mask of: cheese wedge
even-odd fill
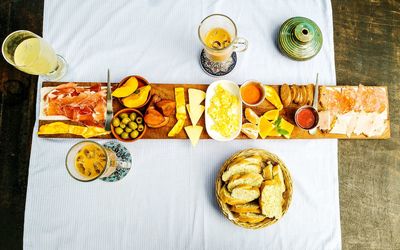
[[[180,87],[174,89],[175,93],[176,109],[176,118],[179,120],[185,120],[186,118],[185,99],[184,92],[184,88]]]
[[[205,98],[206,94],[204,91],[196,89],[189,88],[188,90],[189,98],[189,103],[192,105],[200,105]]]
[[[192,125],[193,126],[188,126],[184,127],[185,130],[191,142],[192,146],[196,146],[200,138],[203,128],[204,127],[200,126]]]
[[[205,109],[206,108],[202,105],[199,105],[187,104],[186,107],[188,111],[189,115],[192,125],[194,125],[195,126],[201,117]]]
[[[184,125],[184,121],[185,120],[179,119],[171,130],[170,131],[169,130],[168,137],[173,137],[177,135],[182,129]]]

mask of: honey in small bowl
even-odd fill
[[[261,104],[265,97],[265,90],[263,86],[260,82],[252,81],[246,81],[240,88],[240,93],[241,99],[243,103],[249,106],[256,106],[260,104]]]

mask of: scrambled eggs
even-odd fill
[[[219,133],[223,136],[228,138],[232,136],[239,128],[240,122],[241,121],[238,107],[239,103],[237,96],[233,95],[222,87],[218,85],[215,90],[215,93],[210,102],[210,106],[207,111],[209,116],[213,119],[214,123],[211,128]]]

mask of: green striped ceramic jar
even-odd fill
[[[279,31],[278,40],[278,45],[282,53],[295,60],[303,61],[311,58],[315,56],[320,50],[322,46],[323,42],[323,37],[321,32],[317,24],[311,20],[307,18],[303,17],[294,17],[285,21],[282,25]]]

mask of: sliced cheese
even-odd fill
[[[192,125],[197,125],[197,123],[201,117],[205,109],[206,108],[202,105],[187,104],[186,107],[188,111],[189,115]]]
[[[173,137],[177,135],[182,129],[184,125],[184,121],[185,120],[179,119],[171,130],[169,131],[168,136],[169,137]]]
[[[184,93],[184,89],[183,87],[179,87],[174,89],[175,93],[176,109],[176,118],[179,120],[185,120],[186,118],[185,99]]]
[[[196,89],[189,88],[188,90],[189,98],[189,104],[194,105],[200,105],[205,98],[206,94],[204,91]]]
[[[190,125],[192,126],[188,126],[184,127],[185,130],[190,140],[192,145],[195,146],[196,146],[200,138],[203,128],[202,126]]]

